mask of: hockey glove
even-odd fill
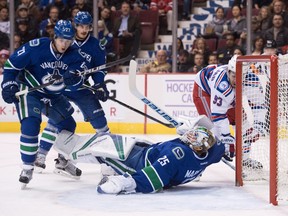
[[[233,159],[234,155],[235,157],[235,138],[229,134],[227,135],[223,135],[222,133],[221,137],[221,141],[225,146],[225,154],[223,155],[224,159],[228,160],[226,161],[231,161],[232,163]]]
[[[103,84],[97,84],[93,86],[98,89],[94,91],[94,93],[98,101],[99,100],[100,100],[104,102],[107,101],[108,97],[109,99],[109,92],[107,88],[105,83],[101,83]]]
[[[64,84],[69,87],[69,86],[73,86],[80,85],[81,81],[82,83],[83,78],[84,77],[80,76],[78,71],[74,72],[76,71],[66,71],[63,76]]]
[[[136,185],[136,183],[134,179],[130,175],[126,173],[127,174],[115,176],[106,176],[103,178],[102,179],[97,187],[97,192],[101,194],[117,194],[121,193],[128,194],[135,193]]]
[[[9,104],[13,103],[17,103],[19,102],[18,98],[14,95],[19,91],[19,88],[17,82],[13,81],[8,81],[2,84],[2,96],[4,101]]]

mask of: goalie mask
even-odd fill
[[[207,129],[204,127],[203,127],[198,126],[188,131],[182,135],[181,140],[183,142],[187,145],[199,156],[203,156],[207,153],[208,149],[212,147],[215,144],[216,140],[212,132]]]

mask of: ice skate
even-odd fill
[[[35,168],[35,172],[38,173],[42,173],[43,171],[46,167],[45,160],[46,162],[46,155],[41,153],[38,153],[36,157],[36,159],[34,163]]]
[[[26,188],[27,184],[29,183],[33,176],[33,170],[34,172],[33,166],[24,165],[28,167],[23,167],[23,171],[22,169],[19,179],[19,183],[20,182],[22,183],[21,188],[22,190]]]
[[[259,162],[259,161],[249,158],[245,160],[243,160],[242,165],[245,168],[256,170],[260,170],[264,168],[263,167],[262,163]]]
[[[82,173],[82,171],[78,168],[70,161],[65,159],[64,156],[63,156],[59,154],[58,158],[54,160],[56,161],[56,162],[55,166],[56,168],[54,171],[55,174],[61,175],[65,177],[68,177],[74,179],[79,180]]]

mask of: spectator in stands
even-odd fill
[[[167,34],[172,34],[172,23],[173,19],[172,14],[173,5],[172,0],[152,0],[150,4],[150,9],[153,10],[158,10],[160,18],[160,20],[165,20],[166,19],[161,19],[161,17],[165,17],[166,18],[167,26]],[[160,22],[160,27],[161,25],[161,21]],[[164,25],[165,26],[166,22]]]
[[[49,23],[53,24],[55,27],[55,25],[59,18],[58,19],[59,15],[59,11],[58,7],[54,6],[52,6],[48,9],[50,9],[49,13],[49,17],[41,22],[40,27],[40,36],[42,37],[48,34],[46,31],[46,27],[48,24]]]
[[[16,24],[15,29],[16,34],[20,35],[21,39],[21,43],[23,44],[31,40],[36,38],[37,36],[30,33],[29,30],[28,25],[28,21],[22,20],[16,20]]]
[[[189,0],[184,0],[183,5],[183,6],[182,20],[190,20],[190,17],[189,17],[191,13],[191,3],[194,1],[192,0],[193,1]]]
[[[178,37],[177,40],[177,53],[178,53],[182,50],[184,50],[184,47],[182,39]]]
[[[278,15],[282,15],[284,22],[285,27],[288,23],[288,14],[286,10],[286,3],[282,0],[274,0],[272,3],[272,15],[270,21],[270,28],[273,24],[273,15],[277,14]]]
[[[0,50],[3,49],[9,49],[9,38],[7,34],[1,31],[0,32]]]
[[[213,64],[218,64],[219,63],[218,58],[216,54],[210,54],[208,58],[208,65]]]
[[[105,7],[100,10],[100,13],[99,20],[103,20],[109,32],[112,32],[113,28],[113,24],[111,18],[111,12],[110,8],[105,6]]]
[[[57,7],[59,12],[59,14],[58,19],[62,19],[65,20],[69,18],[70,14],[70,10],[68,4],[66,4],[66,1],[62,0],[53,0],[53,2],[47,5],[47,8],[46,6],[44,14],[45,18],[48,18],[49,16],[50,8],[53,6]]]
[[[75,6],[72,7],[70,11],[70,15],[69,19],[72,23],[74,20],[74,18],[79,11],[80,11],[79,7],[75,5]]]
[[[19,3],[26,5],[28,8],[29,16],[34,17],[38,24],[39,23],[42,21],[42,15],[40,11],[40,10],[36,4],[34,4],[33,0],[21,0],[21,2]]]
[[[274,0],[253,0],[253,8],[258,9],[258,10],[264,6],[266,7],[270,5],[273,1]]]
[[[263,36],[266,41],[269,40],[275,40],[278,48],[282,47],[283,46],[288,45],[288,36],[287,38],[288,32],[288,28],[284,26],[284,20],[282,15],[278,14],[274,14],[272,15],[273,19],[273,26],[266,31]]]
[[[191,62],[189,62],[189,52],[186,50],[183,49],[178,52],[177,61],[178,59],[177,64],[177,71],[175,72],[191,72],[188,70],[190,70],[192,66]]]
[[[222,38],[225,33],[227,33],[228,27],[226,23],[225,13],[224,12],[224,8],[222,7],[218,7],[215,12],[215,14],[212,20],[206,26],[204,32],[204,36],[207,37],[211,37]]]
[[[125,3],[125,0],[109,0],[111,1],[106,1],[106,6],[110,8],[112,12],[113,11],[116,11],[121,9],[121,6],[124,1]]]
[[[117,38],[119,38],[120,46],[121,44],[123,48],[121,49],[120,58],[126,57],[126,56],[130,54],[133,44],[137,30],[139,33],[141,32],[140,25],[138,18],[130,15],[130,7],[129,3],[125,2],[123,2],[121,8],[121,13],[122,13],[121,17],[117,18],[113,26],[113,36]]]
[[[8,50],[4,49],[3,48],[0,52],[0,74],[1,76],[3,72],[3,68],[6,61],[9,57],[10,54]]]
[[[0,0],[0,7],[8,7],[8,5],[7,0]]]
[[[0,31],[9,35],[10,33],[10,29],[9,12],[8,7],[0,7]]]
[[[241,56],[245,55],[245,53],[243,49],[239,48],[235,48],[233,52],[233,55],[241,55]]]
[[[79,7],[80,11],[87,11],[91,14],[93,14],[92,7],[85,1],[87,0],[76,0],[75,5]]]
[[[243,15],[242,17],[241,10],[242,10],[240,6],[238,5],[234,5],[232,8],[232,15],[233,17],[227,21],[228,29],[229,32],[234,33],[235,33],[237,38],[240,38],[241,33],[247,31],[246,24],[246,19]]]
[[[233,54],[233,52],[236,48],[240,48],[236,43],[236,39],[234,34],[232,33],[230,33],[225,35],[226,41],[226,43],[224,47],[221,47],[217,49],[217,53],[219,61],[219,63],[224,64],[228,64],[228,61],[232,58]]]
[[[163,50],[158,50],[156,54],[156,59],[153,61],[143,66],[140,70],[140,72],[145,73],[164,73],[171,72],[172,69],[171,64],[170,65],[167,61],[167,51]]]
[[[28,31],[33,35],[36,37],[38,37],[38,25],[36,19],[33,17],[29,16],[28,11],[28,7],[26,5],[22,4],[20,4],[17,9],[16,11],[16,15],[15,17],[17,22],[21,21],[20,20],[29,22],[28,23]]]
[[[192,49],[190,50],[191,58],[194,59],[195,54],[197,54],[199,53],[203,55],[204,59],[204,64],[208,64],[208,57],[211,53],[211,50],[210,52],[208,45],[207,47],[206,40],[204,38],[200,37],[201,38],[196,38],[193,45]]]
[[[191,72],[196,73],[206,66],[208,64],[205,64],[204,57],[205,56],[201,53],[196,53],[194,56],[193,63],[194,61],[194,64],[192,68],[192,70],[190,68],[189,71],[190,71],[193,71]]]
[[[21,40],[21,36],[18,34],[14,34],[14,50],[18,49],[22,44]]]
[[[253,50],[251,54],[252,55],[261,55],[263,53],[264,43],[264,38],[262,36],[258,36],[254,39],[253,44]]]
[[[133,10],[138,12],[142,10],[147,10],[149,9],[149,5],[150,1],[146,0],[137,0],[133,1]]]
[[[270,27],[270,23],[271,15],[270,10],[268,6],[262,6],[260,9],[259,14],[258,12],[257,20],[259,23],[259,31],[263,33]]]

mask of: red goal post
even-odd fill
[[[254,184],[258,181],[265,182],[269,185],[269,202],[276,206],[280,200],[288,201],[288,99],[288,56],[264,56],[238,56],[236,66],[236,161],[236,186],[242,186],[245,184]],[[245,151],[249,152],[249,157],[261,163],[262,169],[255,169],[245,166],[244,157]],[[247,143],[249,143],[249,150],[247,150]]]

